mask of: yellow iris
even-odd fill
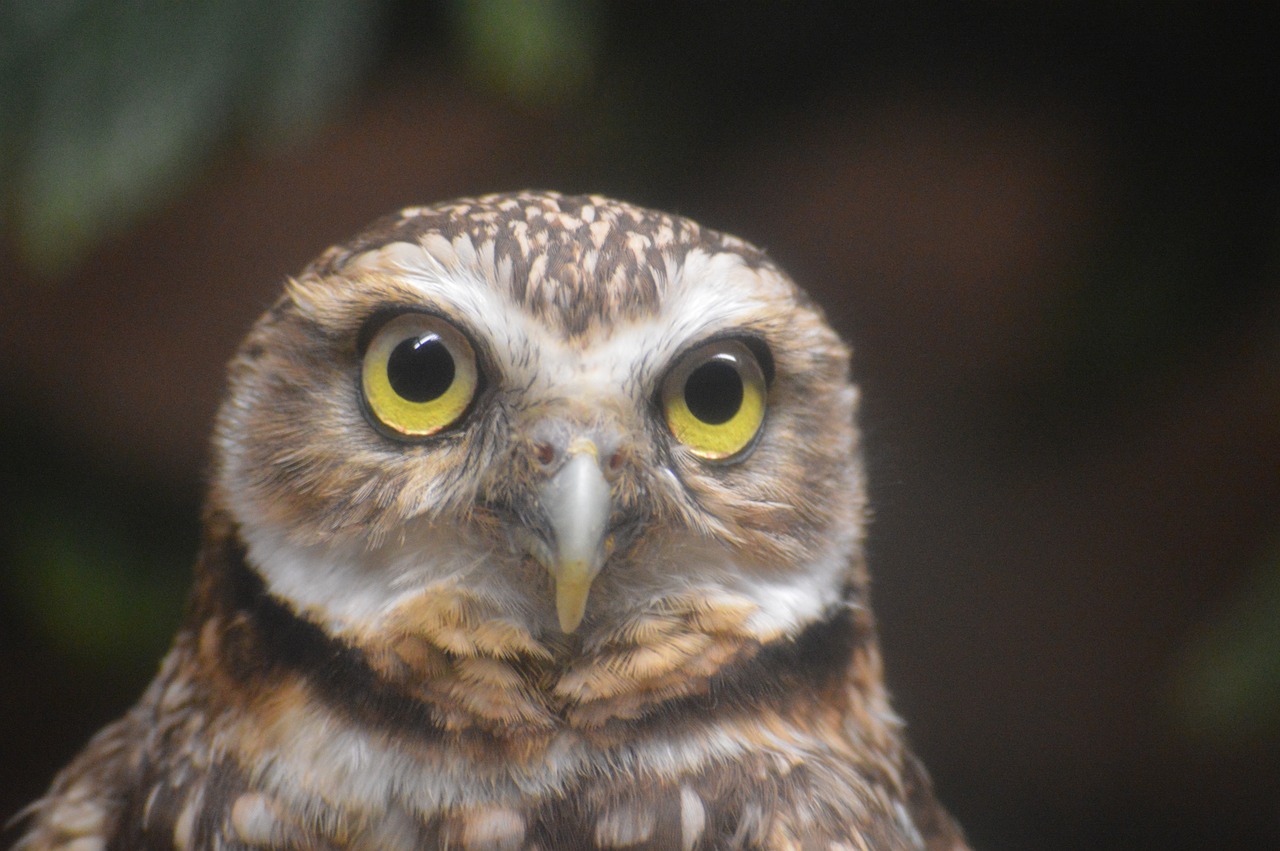
[[[362,367],[362,390],[369,409],[381,424],[394,433],[408,437],[430,436],[453,424],[464,414],[476,392],[478,377],[474,352],[469,342],[456,328],[438,317],[421,313],[406,313],[393,318],[378,330],[364,355]]]
[[[721,340],[710,343],[685,355],[668,375],[662,386],[661,399],[666,421],[673,435],[693,453],[706,459],[721,460],[731,458],[749,446],[763,423],[767,391],[764,375],[757,359],[745,345],[735,340]]]

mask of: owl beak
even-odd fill
[[[554,537],[549,558],[544,561],[555,582],[557,612],[561,629],[566,633],[572,633],[582,621],[590,587],[608,555],[610,541],[606,535],[611,508],[610,486],[601,470],[595,445],[582,439],[563,465],[540,489],[539,500]]]

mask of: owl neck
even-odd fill
[[[229,518],[217,513],[205,519],[207,533],[190,614],[190,634],[199,635],[201,668],[227,698],[249,702],[292,682],[339,717],[363,728],[426,740],[461,737],[486,748],[519,741],[523,748],[567,730],[604,743],[630,740],[651,728],[667,731],[773,710],[778,717],[812,725],[818,712],[834,729],[848,727],[845,717],[855,717],[862,732],[872,740],[896,742],[897,727],[884,694],[874,627],[867,609],[846,602],[796,633],[765,642],[729,632],[689,632],[655,637],[649,645],[584,649],[579,641],[531,644],[524,652],[483,653],[482,642],[448,648],[401,635],[398,640],[341,638],[270,592]]]

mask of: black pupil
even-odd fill
[[[701,421],[714,426],[728,421],[738,412],[742,404],[744,388],[741,377],[733,364],[727,360],[713,359],[693,370],[686,381],[684,388],[685,401],[691,413]]]
[[[387,365],[388,380],[393,390],[401,397],[411,402],[424,403],[437,399],[445,393],[453,383],[455,375],[454,359],[445,345],[435,333],[407,339],[398,344],[391,353]]]

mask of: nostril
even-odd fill
[[[549,466],[556,460],[557,453],[554,447],[550,443],[542,442],[538,442],[534,444],[534,456],[538,463],[544,466]]]

